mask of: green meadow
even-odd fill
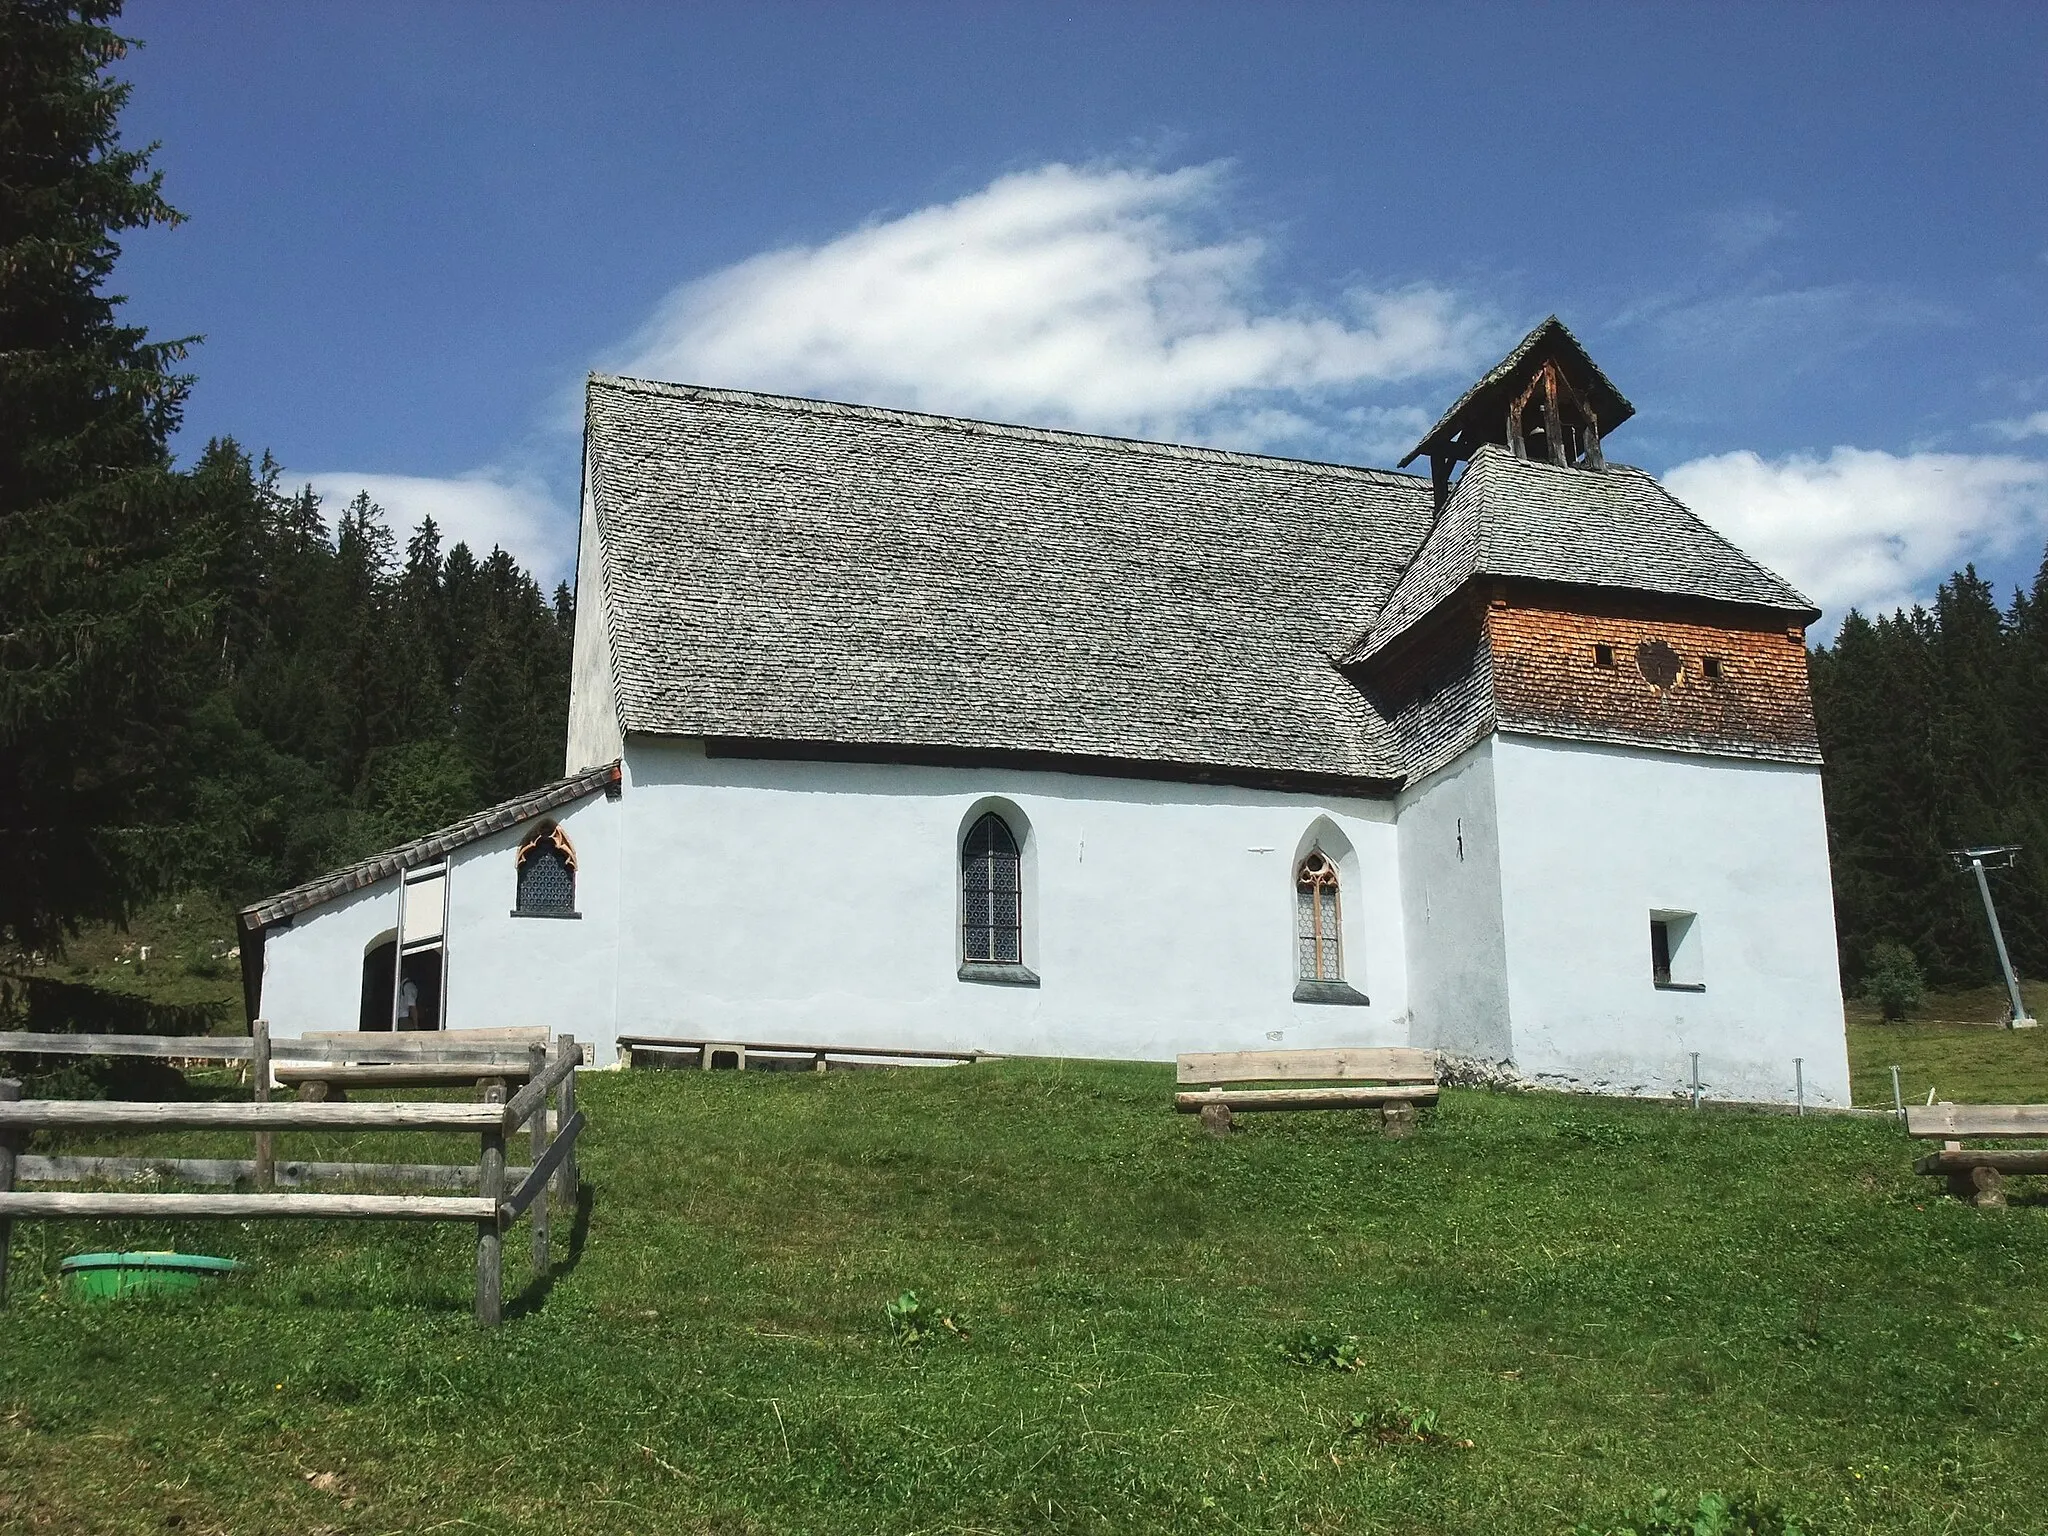
[[[155,1227],[21,1222],[0,1346],[0,1529],[36,1532],[916,1532],[1159,1531],[1561,1532],[1617,1529],[1665,1489],[1685,1505],[1708,1492],[1780,1509],[1803,1531],[1937,1533],[2040,1531],[2048,1521],[2048,1203],[1980,1213],[1909,1173],[1915,1148],[1884,1118],[1767,1115],[1537,1094],[1448,1091],[1411,1140],[1386,1141],[1358,1114],[1253,1115],[1225,1142],[1170,1112],[1170,1070],[1156,1066],[999,1061],[961,1068],[812,1074],[586,1073],[585,1194],[545,1280],[526,1282],[524,1225],[508,1237],[509,1321],[491,1334],[470,1321],[473,1240],[465,1228],[295,1223]],[[252,1260],[248,1274],[200,1298],[80,1305],[59,1292],[56,1262],[73,1251],[172,1246]],[[465,1160],[473,1149],[454,1137],[284,1138],[285,1157]],[[1898,1059],[1957,1057],[1941,1026],[1856,1025],[1859,1082]],[[2036,1038],[1974,1027],[1968,1080],[2043,1087]],[[232,1154],[231,1140],[196,1135],[127,1146]]]

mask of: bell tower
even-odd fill
[[[1606,459],[1603,441],[1635,411],[1565,326],[1549,317],[1459,399],[1402,463],[1429,458],[1436,502],[1430,526],[1373,623],[1338,660],[1408,745],[1419,773],[1432,772],[1496,729],[1528,736],[1715,756],[1809,764],[1819,761],[1803,644],[1804,626],[1819,615],[1809,600],[1722,538],[1641,469]]]
[[[1504,446],[1515,458],[1598,471],[1605,468],[1601,439],[1634,415],[1634,408],[1606,377],[1569,330],[1553,315],[1540,324],[1499,364],[1463,395],[1400,464],[1404,468],[1421,456],[1429,458],[1437,508],[1447,501],[1455,467],[1486,445]]]

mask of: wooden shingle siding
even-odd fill
[[[1486,613],[1496,717],[1500,728],[1557,736],[1804,763],[1820,761],[1802,632],[1797,625],[1761,617],[1744,626],[1728,608],[1685,607],[1669,600],[1597,593],[1533,591],[1511,588]],[[1681,670],[1669,687],[1656,686],[1641,663],[1648,646],[1654,673],[1674,655]],[[1595,665],[1595,647],[1611,646],[1615,664],[1609,669]],[[1721,676],[1706,677],[1704,661],[1715,657]]]
[[[1419,780],[1449,763],[1493,730],[1495,722],[1492,650],[1485,629],[1484,595],[1469,589],[1448,600],[1371,666],[1352,670],[1369,701],[1392,723],[1406,755],[1410,783]]]

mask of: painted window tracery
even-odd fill
[[[1334,862],[1317,846],[1301,861],[1296,873],[1298,978],[1305,981],[1342,981],[1341,908],[1339,876]]]
[[[969,831],[961,854],[963,957],[966,961],[1021,965],[1022,898],[1020,853],[1015,837],[1002,817],[991,811],[980,817]]]
[[[518,851],[517,862],[516,912],[521,915],[552,916],[574,914],[576,857],[570,841],[558,825],[544,822]]]

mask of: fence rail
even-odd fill
[[[410,1103],[215,1103],[39,1100],[0,1105],[0,1125],[26,1128],[185,1129],[330,1131],[335,1130],[475,1130],[504,1124],[503,1106],[484,1104]]]
[[[243,1193],[11,1192],[0,1193],[0,1217],[123,1219],[368,1219],[434,1221],[458,1220],[491,1221],[499,1209],[498,1203],[484,1198],[459,1196]]]
[[[46,1156],[23,1154],[17,1158],[16,1183],[111,1183],[156,1179],[188,1184],[225,1185],[256,1181],[260,1165],[255,1160],[108,1156]],[[473,1164],[381,1164],[285,1160],[274,1164],[274,1183],[287,1188],[323,1183],[376,1182],[460,1189],[476,1187],[479,1169]],[[525,1179],[531,1168],[507,1167],[507,1178]]]
[[[351,1039],[271,1039],[268,1048],[272,1061],[300,1063],[426,1062],[464,1067],[521,1067],[527,1062],[529,1046],[504,1042],[465,1042],[442,1033],[403,1034],[370,1032]],[[245,1061],[259,1058],[258,1037],[0,1032],[0,1055],[19,1054],[146,1057],[173,1060]]]
[[[473,1222],[477,1228],[476,1317],[485,1327],[497,1324],[502,1312],[502,1235],[524,1214],[532,1218],[534,1274],[544,1277],[550,1264],[550,1199],[575,1207],[579,1186],[574,1147],[587,1122],[575,1105],[575,1073],[582,1051],[571,1035],[514,1049],[505,1044],[459,1053],[453,1062],[416,1047],[405,1054],[423,1065],[475,1068],[484,1103],[269,1103],[273,1056],[306,1042],[272,1042],[260,1019],[250,1039],[208,1041],[201,1037],[0,1035],[0,1052],[38,1050],[19,1041],[95,1042],[100,1049],[66,1054],[177,1055],[194,1042],[218,1047],[218,1059],[251,1059],[255,1102],[199,1104],[20,1100],[20,1084],[0,1078],[0,1306],[14,1219],[326,1219]],[[304,1170],[339,1170],[342,1177],[476,1187],[476,1195],[274,1193],[274,1133],[315,1130],[464,1131],[480,1136],[480,1157],[473,1169],[413,1164],[286,1164]],[[237,1129],[258,1133],[254,1161],[30,1157],[20,1151],[26,1132],[51,1128],[120,1130]],[[65,1182],[137,1176],[147,1169],[214,1183],[239,1178],[245,1168],[263,1188],[255,1192],[203,1193],[20,1191],[17,1182]],[[530,1165],[509,1170],[505,1160],[506,1139],[524,1127],[531,1137]],[[355,1061],[384,1047],[317,1041],[311,1047]],[[516,1065],[527,1083],[508,1104],[505,1079]],[[519,1181],[508,1196],[508,1175]]]

